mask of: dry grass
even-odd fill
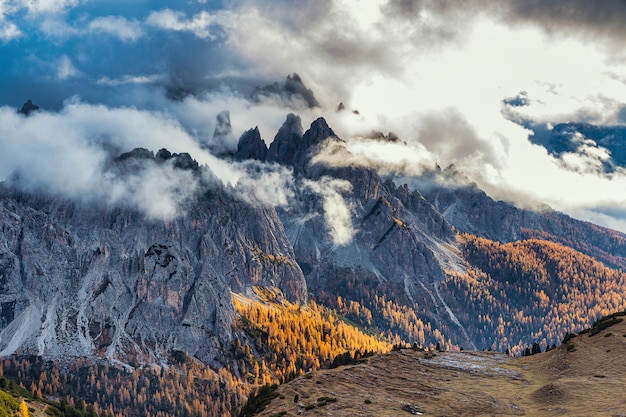
[[[515,358],[488,352],[442,352],[431,358],[426,353],[408,350],[372,357],[364,364],[314,372],[311,378],[301,377],[279,388],[280,397],[274,400],[261,415],[266,417],[285,412],[284,416],[401,416],[405,415],[456,416],[626,416],[626,321],[604,330],[596,336],[580,335],[553,351],[529,357]],[[319,397],[335,397],[337,402],[317,403]],[[575,349],[568,350],[567,345],[574,345]],[[298,401],[293,403],[297,393]]]

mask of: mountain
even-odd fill
[[[95,356],[128,363],[167,363],[172,350],[184,351],[215,367],[223,362],[222,344],[233,339],[231,324],[235,313],[230,302],[230,291],[245,293],[253,285],[276,286],[292,301],[305,302],[307,295],[305,282],[279,218],[273,208],[242,200],[209,183],[203,183],[203,189],[187,207],[185,216],[168,221],[146,219],[144,215],[130,208],[109,208],[47,196],[21,192],[8,185],[0,188],[0,216],[2,227],[0,238],[0,265],[1,311],[0,354],[4,356],[26,348],[40,355],[57,357],[72,356]],[[123,172],[147,165],[170,164],[177,170],[190,170],[200,179],[202,170],[186,154],[168,158],[169,152],[160,151],[155,158],[150,152],[137,150],[118,157],[114,168]],[[281,256],[285,262],[273,262],[264,256]]]
[[[334,369],[311,372],[280,387],[273,393],[265,393],[267,399],[272,398],[262,411],[254,414],[260,416],[296,415],[305,413],[310,416],[397,415],[452,415],[456,416],[501,415],[515,416],[519,415],[546,416],[555,415],[616,416],[626,413],[626,405],[622,397],[616,394],[615,387],[623,387],[626,381],[622,371],[626,365],[626,345],[623,340],[626,333],[626,325],[619,316],[598,322],[590,331],[571,338],[554,350],[529,356],[513,358],[504,354],[491,352],[446,352],[405,349],[361,360],[354,364]],[[603,327],[610,322],[618,322],[609,327]]]
[[[522,239],[535,238],[556,242],[593,257],[613,268],[626,268],[626,236],[622,233],[587,222],[574,219],[564,214],[545,207],[539,210],[521,209],[510,203],[494,200],[474,184],[470,183],[453,167],[448,168],[429,173],[423,178],[418,179],[417,187],[421,189],[425,198],[435,207],[456,230],[501,242],[511,242]]]
[[[492,199],[451,167],[412,178],[383,176],[373,167],[361,165],[336,166],[326,158],[329,152],[350,161],[347,145],[321,117],[304,130],[299,116],[290,113],[268,148],[257,127],[243,133],[235,152],[224,152],[221,160],[258,182],[240,187],[222,183],[211,171],[218,168],[198,163],[190,154],[140,148],[123,152],[108,148],[102,174],[116,185],[133,184],[125,199],[114,202],[66,195],[35,187],[21,171],[0,185],[0,353],[6,373],[42,395],[82,399],[115,416],[161,416],[234,414],[250,390],[262,384],[287,381],[311,369],[329,367],[340,355],[389,351],[391,344],[408,343],[459,351],[489,349],[521,353],[531,341],[543,348],[559,342],[569,332],[580,330],[604,314],[626,308],[623,292],[626,280],[621,270],[626,263],[626,235],[544,209],[537,212]],[[217,135],[231,135],[229,113],[223,112]],[[285,197],[275,207],[265,203],[282,192]],[[150,189],[135,186],[149,181]]]
[[[319,107],[320,105],[312,90],[307,88],[298,74],[294,73],[293,75],[288,75],[283,85],[276,82],[268,85],[256,87],[252,93],[251,97],[254,102],[261,102],[265,100],[272,100],[283,101],[295,107],[314,108]]]

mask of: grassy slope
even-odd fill
[[[279,395],[261,415],[308,416],[380,416],[417,414],[440,416],[479,416],[483,415],[534,416],[575,415],[594,416],[621,416],[626,414],[626,320],[601,331],[591,338],[588,334],[580,335],[553,351],[523,358],[513,358],[490,352],[442,352],[429,359],[429,353],[406,350],[370,358],[367,363],[335,369],[314,372],[310,378],[302,377],[278,388]],[[320,397],[334,397],[336,401],[312,408]],[[298,395],[298,402],[294,402],[294,395]]]

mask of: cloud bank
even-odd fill
[[[624,45],[626,6],[623,1],[507,0],[496,2],[481,0],[351,0],[294,2],[261,0],[193,1],[176,4],[159,0],[149,3],[0,0],[0,105],[10,106],[2,109],[2,145],[22,156],[4,159],[2,167],[16,168],[16,161],[32,162],[14,141],[29,137],[32,149],[48,149],[54,136],[57,145],[81,136],[92,138],[82,144],[87,153],[99,138],[107,137],[120,146],[140,144],[150,149],[179,147],[205,162],[223,181],[258,180],[270,186],[283,174],[277,172],[249,175],[250,167],[238,167],[221,162],[202,147],[212,142],[216,114],[230,109],[234,134],[221,146],[232,150],[241,132],[258,125],[262,135],[273,135],[284,119],[289,102],[249,101],[255,87],[283,80],[287,74],[298,72],[321,106],[315,111],[298,109],[305,123],[323,114],[352,154],[389,172],[418,173],[425,166],[454,164],[493,196],[525,204],[538,200],[571,214],[624,230],[624,174],[620,169],[608,174],[598,171],[608,154],[581,137],[579,150],[556,157],[528,140],[531,133],[520,120],[550,126],[565,122],[584,122],[602,125],[624,123],[626,89]],[[22,121],[9,114],[29,98],[50,112]],[[397,133],[400,142],[364,140],[374,130]],[[280,191],[272,204],[281,204],[290,193]],[[98,175],[98,170],[85,165],[85,178]],[[138,121],[141,130],[124,121],[127,116]],[[279,190],[288,190],[291,185],[285,182]],[[335,112],[340,102],[346,110]]]

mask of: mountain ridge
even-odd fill
[[[449,171],[429,173],[400,185],[371,166],[334,166],[316,154],[330,143],[348,153],[345,143],[321,117],[304,132],[299,116],[289,114],[268,149],[256,128],[243,132],[236,153],[222,156],[256,175],[270,169],[290,178],[285,202],[274,207],[230,184],[222,184],[207,165],[198,164],[190,154],[140,148],[110,155],[106,168],[118,181],[160,174],[147,168],[167,168],[168,175],[183,175],[195,183],[192,192],[181,196],[179,216],[155,219],[128,202],[99,205],[92,200],[75,200],[27,187],[19,174],[0,185],[0,351],[4,356],[23,350],[58,361],[84,356],[135,371],[151,367],[182,369],[182,365],[206,367],[207,380],[235,386],[234,394],[210,393],[218,408],[236,412],[244,395],[259,382],[259,374],[250,380],[250,369],[263,369],[263,382],[283,380],[332,362],[323,343],[309,353],[311,363],[276,363],[278,354],[258,344],[258,336],[271,334],[235,309],[235,299],[253,299],[258,291],[275,292],[299,310],[321,308],[360,331],[392,343],[413,343],[450,350],[471,349],[520,350],[532,338],[543,347],[588,324],[576,317],[596,318],[617,305],[615,288],[625,282],[620,267],[626,263],[626,235],[547,210],[535,212],[492,199],[476,186],[436,179]],[[520,274],[520,291],[505,283],[516,272],[493,260],[533,258],[546,275]],[[591,279],[582,282],[563,277],[571,271],[586,278],[594,270],[605,273],[607,283]],[[565,299],[567,318],[547,314]],[[467,242],[482,242],[480,251],[469,254]],[[555,285],[540,287],[547,276]],[[583,253],[606,263],[594,264]],[[571,263],[556,264],[559,255]],[[115,407],[131,407],[125,401]]]

